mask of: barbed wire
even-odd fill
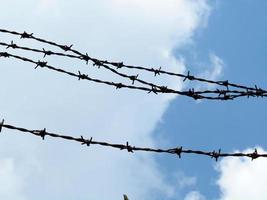
[[[117,68],[117,69],[121,68],[136,69],[140,70],[154,73],[154,77],[161,74],[166,74],[172,76],[183,78],[183,81],[189,80],[190,81],[198,81],[207,83],[211,84],[215,84],[219,86],[223,86],[229,89],[229,87],[233,87],[247,90],[248,91],[254,91],[259,94],[260,93],[267,93],[267,90],[264,90],[256,85],[254,87],[250,87],[239,84],[229,82],[228,80],[222,81],[216,81],[198,77],[191,75],[189,70],[187,74],[181,74],[162,70],[160,66],[157,70],[157,68],[149,68],[141,66],[126,65],[122,62],[113,62],[105,60],[94,58],[88,55],[88,53],[84,54],[72,48],[74,45],[65,45],[59,44],[55,42],[47,40],[33,36],[33,33],[29,33],[25,32],[21,33],[4,29],[0,29],[0,32],[7,33],[20,36],[20,38],[34,39],[35,40],[47,44],[58,47],[66,52],[69,51],[79,56],[69,54],[59,53],[51,51],[52,50],[46,51],[45,49],[41,50],[34,49],[25,47],[21,47],[14,44],[10,44],[2,43],[0,44],[2,45],[14,48],[18,48],[20,49],[27,50],[44,54],[44,57],[48,55],[54,55],[63,56],[71,58],[75,58],[86,61],[87,64],[89,60],[92,61],[94,65],[98,66],[102,66],[107,69],[119,75],[117,70],[113,71],[106,65],[111,65]],[[128,78],[132,78],[135,76],[128,76]],[[125,77],[128,75],[124,76]],[[246,96],[248,95],[243,95]]]
[[[220,148],[218,151],[204,151],[200,150],[186,149],[181,146],[165,149],[158,148],[140,147],[130,145],[128,141],[124,144],[117,144],[100,141],[93,140],[93,138],[87,139],[83,136],[75,137],[68,135],[49,132],[45,128],[40,130],[33,130],[12,125],[6,124],[4,118],[0,124],[0,132],[5,128],[7,129],[16,130],[20,132],[27,133],[41,137],[44,141],[46,136],[54,138],[59,138],[65,140],[74,141],[80,143],[81,145],[85,145],[89,147],[91,145],[98,145],[104,147],[108,147],[117,149],[122,150],[127,150],[127,152],[132,153],[139,151],[145,152],[162,153],[172,154],[177,155],[180,159],[183,154],[192,154],[200,156],[205,156],[214,158],[217,162],[219,158],[226,157],[247,157],[253,160],[261,157],[266,159],[267,154],[262,154],[258,153],[257,149],[250,153],[243,153],[239,152],[235,153],[223,153]]]
[[[181,91],[170,89],[166,86],[160,86],[152,84],[150,88],[140,86],[128,85],[121,83],[116,83],[104,80],[97,79],[89,77],[87,74],[83,74],[78,70],[78,74],[71,72],[49,65],[44,61],[35,61],[29,58],[20,56],[6,52],[0,52],[0,57],[8,58],[10,57],[26,62],[30,63],[35,65],[35,69],[39,67],[49,69],[61,73],[78,78],[78,80],[86,80],[103,84],[116,87],[116,89],[125,88],[138,90],[147,91],[148,93],[152,92],[156,94],[161,93],[171,93],[190,97],[197,100],[198,99],[221,100],[230,100],[234,99],[238,97],[246,96],[259,97],[266,97],[267,95],[263,90],[259,89],[256,91],[249,91],[227,90],[220,90],[218,89],[214,90],[194,91],[194,89],[190,89],[187,91]],[[205,96],[202,94],[215,94],[219,96]],[[134,85],[134,79],[132,83]]]
[[[100,65],[102,66],[116,74],[122,77],[127,78],[131,80],[133,85],[134,85],[135,81],[136,81],[145,85],[147,85],[154,89],[153,90],[154,93],[163,92],[163,88],[167,93],[174,93],[182,95],[186,95],[182,92],[175,90],[170,89],[166,86],[160,86],[143,80],[138,78],[138,75],[134,75],[130,76],[119,72],[114,69],[110,68],[111,67],[104,65]],[[48,51],[35,49],[32,48],[19,46],[17,45],[12,41],[11,44],[0,42],[0,45],[5,46],[8,48],[19,49],[27,50],[30,51],[35,52],[44,53],[44,58],[48,53],[49,55],[53,54],[52,51]],[[32,63],[34,63],[38,65],[38,63],[30,59],[25,57],[17,56],[13,54],[13,57],[24,61],[28,61]],[[195,96],[192,89],[192,91],[190,91],[194,96],[194,98],[202,98],[202,96],[201,95],[197,95],[197,93],[200,94],[200,92],[196,92]],[[74,56],[69,54],[53,53],[56,55],[63,55],[69,57],[76,57]],[[12,57],[12,54],[11,54],[3,56],[4,57]],[[6,52],[1,52],[4,53],[8,53]],[[208,91],[205,92],[208,93]],[[187,92],[188,94],[190,93],[188,92]],[[1,54],[0,56],[1,58]]]
[[[60,53],[49,50],[42,49],[42,50],[17,45],[13,41],[9,44],[0,41],[0,45],[5,46],[8,48],[19,49],[44,54],[44,57],[52,55],[61,56],[83,60],[87,62],[92,61],[94,66],[103,67],[120,76],[131,80],[133,85],[128,85],[121,83],[116,83],[109,81],[92,78],[87,75],[80,72],[76,73],[70,72],[51,65],[44,61],[35,61],[29,58],[5,52],[0,52],[0,57],[10,58],[10,57],[33,64],[35,65],[35,69],[39,67],[48,69],[78,78],[78,80],[85,80],[113,86],[117,89],[124,88],[146,91],[146,92],[151,93],[152,92],[156,94],[161,93],[172,93],[187,96],[197,100],[198,99],[223,100],[232,100],[236,98],[245,96],[250,97],[267,97],[267,91],[260,88],[255,85],[255,87],[249,87],[242,85],[231,83],[228,81],[216,81],[195,77],[188,72],[186,75],[165,71],[160,68],[156,69],[137,66],[126,65],[122,62],[112,62],[104,60],[100,60],[89,56],[88,53],[84,54],[72,48],[73,45],[63,45],[34,36],[25,32],[21,33],[14,31],[0,29],[1,32],[17,35],[23,38],[33,39],[43,43],[58,47],[67,52],[71,52],[77,55],[65,53]],[[206,151],[189,149],[185,149],[181,146],[167,149],[131,146],[127,141],[126,144],[116,144],[100,141],[96,141],[91,138],[87,139],[82,136],[80,137],[76,137],[49,132],[47,132],[45,128],[41,130],[32,130],[7,124],[3,120],[0,124],[0,133],[3,128],[15,130],[41,137],[44,140],[46,136],[54,138],[60,138],[66,140],[75,141],[87,146],[96,145],[124,150],[131,153],[138,151],[160,153],[176,154],[180,159],[182,154],[192,154],[206,156],[213,158],[217,161],[220,157],[248,157],[253,160],[260,157],[267,157],[267,154],[259,154],[256,148],[254,152],[248,153],[223,153],[220,149],[217,151]],[[138,75],[132,76],[116,71],[121,68],[136,69],[151,72],[156,76],[162,74],[184,78],[184,80],[205,82],[207,83],[214,84],[225,87],[227,89],[222,89],[198,91],[194,91],[194,88],[190,89],[187,91],[179,91],[171,89],[166,86],[160,86],[143,80],[138,78]],[[138,86],[134,85],[136,81],[149,87]],[[235,87],[243,90],[230,90],[229,87]],[[110,67],[109,65],[117,68],[115,69]],[[206,95],[214,95],[212,96],[204,96]]]
[[[45,51],[45,49],[41,50],[31,48],[27,47],[24,47],[16,45],[12,40],[10,45],[6,43],[0,42],[0,45],[5,46],[6,46],[8,50],[8,48],[18,49],[22,49],[23,50],[35,52],[44,53],[44,57],[47,55],[53,55],[51,54],[58,55],[63,55],[67,57],[76,58],[78,57],[73,55],[68,54],[56,53],[52,53],[52,51]],[[138,75],[129,75],[119,72],[116,70],[106,65],[99,65],[95,64],[93,65],[99,67],[97,68],[103,67],[116,74],[117,75],[121,76],[121,77],[130,79],[134,85],[135,80],[136,81],[145,85],[149,85],[148,86],[157,88],[160,87],[154,84],[143,80],[138,78]]]

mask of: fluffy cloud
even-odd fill
[[[197,191],[192,191],[190,192],[186,195],[184,200],[205,200],[205,197]]]
[[[210,62],[209,65],[205,66],[201,66],[201,68],[203,68],[202,72],[198,75],[198,77],[202,77],[206,79],[214,80],[218,80],[223,74],[223,69],[225,65],[222,59],[218,56],[212,53],[211,53],[209,57]],[[217,86],[213,84],[199,83],[198,83],[196,87],[198,89],[213,89]]]
[[[13,159],[11,158],[4,158],[0,160],[0,183],[1,187],[0,188],[0,198],[3,199],[9,199],[20,200],[24,200],[25,198],[22,191],[23,189],[23,184],[22,175],[19,174],[16,166]]]
[[[210,57],[212,69],[206,72],[204,76],[209,79],[214,80],[215,80],[222,75],[223,68],[224,64],[223,60],[214,54],[211,54]]]
[[[37,35],[66,44],[73,43],[75,47],[94,56],[114,60],[121,60],[131,64],[153,66],[165,66],[169,71],[184,72],[185,68],[183,61],[176,59],[172,52],[173,47],[181,47],[191,42],[194,32],[200,27],[205,25],[210,11],[208,4],[205,0],[171,0],[167,2],[158,0],[133,1],[129,0],[122,1],[116,0],[68,1],[63,0],[51,1],[38,1],[30,0],[26,2],[17,0],[2,2],[1,7],[0,21],[4,28],[33,32]],[[125,90],[114,90],[113,88],[80,81],[41,69],[33,70],[33,66],[11,60],[1,60],[0,84],[6,86],[0,88],[0,92],[6,98],[1,98],[0,108],[2,117],[8,122],[23,126],[34,128],[41,128],[45,127],[50,131],[57,131],[77,135],[92,136],[97,140],[107,140],[111,142],[122,142],[127,140],[132,144],[151,146],[156,144],[151,134],[156,124],[161,118],[168,104],[176,96],[150,95],[144,93]],[[152,194],[156,196],[160,194],[171,196],[173,189],[168,183],[159,169],[152,155],[148,154],[141,154],[128,155],[127,153],[93,147],[86,149],[75,144],[48,139],[44,142],[30,136],[11,135],[7,130],[0,142],[2,149],[2,156],[10,157],[15,161],[19,160],[21,166],[28,166],[26,161],[22,158],[26,156],[32,158],[35,164],[29,166],[28,170],[32,171],[31,176],[23,177],[24,195],[29,199],[117,199],[121,198],[122,194],[127,193],[131,199],[151,199]],[[97,70],[90,66],[70,60],[58,58],[49,58],[49,62],[66,68],[73,71],[83,70],[92,77],[118,80],[118,78],[101,69]],[[159,83],[170,85],[178,89],[182,89],[182,82],[162,75]],[[31,41],[14,40],[22,45],[36,45]],[[141,78],[156,80],[151,74],[142,74]],[[10,41],[11,37],[1,34],[1,40]],[[40,59],[36,54],[23,54]],[[6,170],[5,176],[13,175]],[[15,199],[7,196],[6,200]],[[9,15],[11,7],[13,14]],[[17,176],[22,176],[21,171]],[[11,183],[11,187],[17,188]]]
[[[220,175],[218,182],[218,186],[220,187],[221,193],[220,200],[231,200],[252,199],[263,200],[267,199],[266,186],[267,177],[266,174],[267,161],[264,159],[257,159],[252,161],[248,158],[226,158],[221,161],[217,167],[217,169]],[[257,148],[259,153],[267,153],[261,148]],[[255,149],[248,149],[243,152],[253,152]]]

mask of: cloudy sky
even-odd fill
[[[189,0],[78,0],[74,2],[61,0],[31,0],[25,1],[13,0],[1,2],[1,10],[0,16],[1,28],[22,31],[32,32],[39,36],[65,44],[74,44],[75,48],[96,57],[137,65],[156,66],[172,71],[183,73],[189,70],[195,74],[212,79],[227,79],[250,85],[256,84],[267,89],[265,81],[266,67],[266,34],[267,27],[265,11],[267,7],[267,3],[262,0],[255,1],[245,0],[227,1]],[[8,123],[33,129],[40,129],[46,127],[48,131],[63,133],[78,136],[82,135],[96,139],[117,143],[128,141],[137,146],[165,147],[182,146],[189,148],[208,150],[221,149],[228,152],[253,150],[256,146],[260,151],[265,152],[266,110],[264,99],[242,99],[231,102],[196,102],[188,98],[171,95],[148,95],[142,92],[125,90],[115,90],[111,87],[80,81],[76,79],[42,69],[34,70],[34,66],[9,59],[0,59],[0,82],[1,86],[0,115]],[[44,141],[34,137],[11,131],[3,130],[0,140],[0,198],[8,200],[59,199],[71,200],[100,199],[122,199],[122,194],[127,194],[131,200],[138,199],[203,200],[207,199],[224,200],[234,200],[247,198],[261,200],[266,199],[264,184],[267,180],[265,169],[267,163],[263,158],[253,161],[234,158],[223,159],[216,163],[208,158],[185,155],[181,160],[174,157],[142,153],[132,154],[93,146],[89,148],[82,147],[77,144],[48,138]],[[69,59],[52,57],[46,59],[52,64],[76,72],[80,70],[96,78],[117,80],[119,79],[102,69],[98,70],[81,62]],[[179,89],[186,87],[181,80],[161,75],[156,81],[152,74],[142,74],[143,78],[172,86]],[[42,44],[1,33],[1,41],[8,42],[12,40],[18,44],[41,48]],[[36,60],[41,59],[41,55],[16,51],[12,51],[18,54],[30,57]],[[199,88],[211,86],[195,85]]]

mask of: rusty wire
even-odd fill
[[[74,141],[87,146],[94,145],[98,145],[104,147],[108,147],[117,149],[121,150],[125,150],[130,153],[133,153],[138,151],[145,152],[161,153],[172,154],[177,155],[180,159],[183,154],[192,154],[201,156],[205,156],[216,159],[215,161],[222,157],[247,157],[253,160],[260,157],[265,158],[267,157],[267,154],[262,154],[258,153],[257,149],[250,153],[243,153],[239,152],[235,153],[223,153],[220,148],[218,151],[204,151],[200,150],[186,149],[181,146],[165,149],[158,148],[140,147],[130,145],[128,141],[123,144],[117,144],[100,141],[93,140],[93,138],[87,139],[82,136],[78,137],[74,137],[69,135],[55,133],[49,132],[45,128],[40,130],[33,130],[25,128],[19,127],[5,123],[4,118],[0,124],[0,133],[4,128],[7,129],[16,130],[23,133],[26,133],[41,137],[44,141],[46,136],[54,138],[59,138],[65,140]]]

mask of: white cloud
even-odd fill
[[[266,159],[259,158],[255,160],[251,161],[251,159],[247,158],[225,158],[218,164],[217,169],[220,174],[220,176],[217,183],[221,191],[220,200],[233,200],[252,199],[263,200],[267,199],[266,186],[267,179],[266,172],[267,163]],[[267,153],[261,148],[257,148],[258,153]],[[254,149],[248,149],[243,152],[249,153],[254,151]]]
[[[192,191],[190,192],[186,195],[184,200],[205,200],[205,198],[202,194],[197,191]]]
[[[38,36],[64,43],[75,43],[74,47],[86,51],[93,56],[115,60],[121,60],[131,64],[153,66],[166,66],[165,69],[178,72],[185,72],[184,61],[175,59],[171,52],[174,47],[189,44],[196,29],[205,24],[210,11],[206,1],[200,0],[141,1],[94,0],[90,1],[80,0],[75,2],[62,0],[52,1],[38,1],[30,0],[26,2],[18,0],[1,2],[0,22],[4,27],[16,30],[33,32]],[[145,93],[123,90],[115,90],[109,87],[75,80],[59,74],[48,72],[42,69],[33,70],[33,66],[11,60],[4,61],[0,59],[0,84],[6,86],[0,88],[0,93],[6,98],[1,98],[0,103],[1,116],[11,123],[32,128],[41,128],[45,127],[50,131],[57,131],[77,135],[92,136],[97,140],[107,140],[113,142],[121,142],[127,140],[131,143],[140,145],[153,146],[157,143],[151,135],[153,129],[162,116],[169,103],[176,96],[149,95]],[[30,166],[33,175],[23,178],[25,186],[24,191],[27,199],[84,199],[119,199],[125,192],[132,199],[149,199],[152,193],[172,196],[173,188],[165,179],[152,155],[137,153],[130,155],[125,152],[121,152],[93,147],[86,149],[71,143],[48,139],[44,142],[30,136],[10,135],[8,131],[0,141],[0,145],[4,150],[2,155],[7,155],[16,161],[25,156],[34,158],[36,164]],[[95,70],[90,65],[87,72],[84,64],[65,59],[56,59],[50,58],[49,62],[76,71],[80,68],[91,76],[109,79],[119,79],[102,70]],[[174,86],[177,90],[181,88],[182,84],[180,80],[161,76],[160,83]],[[14,41],[26,45],[34,45],[32,41],[26,40],[22,41],[18,39]],[[139,77],[155,80],[153,75],[146,74]],[[1,40],[8,41],[12,38],[1,34]],[[43,9],[48,5],[54,9]],[[21,166],[28,165],[22,160]],[[9,15],[11,6],[13,14]],[[41,60],[41,56],[33,56]],[[78,68],[76,69],[67,66],[73,66]]]
[[[206,72],[206,77],[212,80],[215,80],[222,75],[223,68],[224,64],[223,60],[214,54],[211,54],[210,57],[211,63],[212,65],[212,69],[208,72]]]
[[[197,178],[192,176],[193,177],[187,176],[182,172],[178,172],[175,176],[178,183],[178,186],[180,189],[184,189],[183,188],[196,185],[197,181]]]
[[[1,184],[0,191],[0,199],[6,199],[21,200],[25,199],[24,195],[23,194],[23,184],[22,175],[18,174],[14,160],[11,158],[4,158],[0,160],[0,186]]]
[[[215,80],[215,81],[219,79],[223,74],[223,69],[225,65],[222,59],[216,55],[212,53],[211,55],[210,53],[210,63],[208,67],[206,66],[204,67],[202,71],[198,76],[199,77],[204,78],[210,80]],[[199,90],[200,89],[212,89],[217,88],[217,85],[206,83],[198,83],[197,87],[195,87]]]

